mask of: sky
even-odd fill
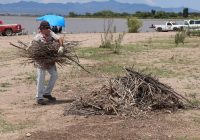
[[[194,8],[192,9],[200,10],[200,0],[117,0],[115,1],[126,3],[141,3],[150,5],[157,6],[165,8],[183,7]],[[77,2],[82,3],[86,2],[95,1],[107,1],[105,0],[22,0],[25,1],[31,1],[43,3],[60,3]],[[10,3],[22,1],[20,0],[0,0],[0,4]]]

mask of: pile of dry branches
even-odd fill
[[[74,102],[70,108],[66,110],[65,114],[73,114],[86,115],[93,114],[97,115],[101,114],[130,115],[135,115],[154,110],[158,110],[165,109],[175,110],[179,108],[184,108],[185,104],[188,100],[174,91],[172,88],[160,82],[156,79],[148,75],[143,74],[126,68],[126,76],[110,79],[109,85],[105,85],[98,91],[94,92],[88,96],[84,98],[82,98],[78,101]]]
[[[19,49],[18,54],[21,57],[25,58],[23,62],[23,64],[31,63],[44,69],[47,69],[56,63],[57,64],[60,66],[65,66],[63,65],[74,63],[76,64],[85,70],[84,67],[79,64],[79,60],[74,50],[74,46],[76,46],[80,43],[75,41],[64,43],[64,53],[60,55],[59,53],[58,55],[59,43],[57,42],[49,43],[45,43],[36,41],[32,41],[31,45],[28,45],[28,44],[21,41],[18,41],[18,45],[17,45],[10,43],[13,46]]]

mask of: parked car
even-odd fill
[[[22,28],[21,24],[4,24],[2,23],[4,22],[0,21],[0,34],[2,34],[4,36],[10,36],[16,33],[18,33],[22,32],[23,28]]]
[[[196,29],[200,28],[200,20],[184,20],[185,29],[186,28],[192,29]]]
[[[173,31],[182,30],[184,27],[184,25],[180,25],[175,22],[169,21],[164,24],[166,25],[152,25],[156,31],[162,32],[163,31]]]

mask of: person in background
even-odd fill
[[[52,29],[51,29],[56,35],[58,32],[58,30],[57,26],[52,26]]]
[[[48,69],[44,68],[41,67],[43,66],[37,66],[37,91],[36,98],[37,104],[41,105],[45,105],[47,104],[45,100],[43,99],[45,98],[52,102],[57,100],[56,99],[56,98],[51,95],[53,89],[56,81],[58,77],[56,66],[57,65],[53,64]],[[45,43],[49,43],[55,41],[59,42],[60,48],[59,46],[58,54],[63,54],[64,50],[63,43],[63,38],[57,35],[53,32],[50,29],[50,24],[46,21],[42,21],[40,24],[39,29],[39,33],[37,34],[36,35],[33,40],[36,41],[40,41]],[[45,74],[47,70],[50,75],[50,79],[47,86],[45,88],[44,84],[45,80]]]
[[[62,26],[60,26],[58,30],[58,33],[62,33]]]

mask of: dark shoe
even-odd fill
[[[47,103],[43,100],[45,99],[39,99],[38,101],[37,99],[37,104],[42,105],[46,105]]]
[[[56,101],[56,98],[51,96],[52,95],[43,95],[43,97],[48,99],[50,101]]]

